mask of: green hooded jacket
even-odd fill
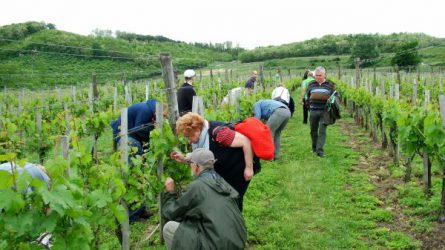
[[[179,197],[174,193],[163,193],[162,198],[162,214],[166,221],[176,221],[181,223],[175,233],[172,245],[172,249],[222,249],[226,250],[237,249],[244,249],[247,235],[245,223],[237,204],[238,193],[218,174],[213,170],[204,170],[198,177],[189,184],[185,192]]]
[[[313,81],[315,81],[315,78],[311,77],[313,76],[308,76],[308,78],[302,81],[301,88],[307,92],[307,87],[308,89],[309,84]],[[307,93],[306,93],[304,97],[304,100],[307,100]]]

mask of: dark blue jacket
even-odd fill
[[[128,126],[129,136],[137,140],[143,144],[149,142],[150,133],[154,127],[154,123],[156,116],[156,100],[151,99],[145,102],[137,103],[132,105],[128,107]],[[121,139],[118,135],[120,131],[121,119],[120,116],[116,120],[111,121],[111,126],[113,129],[113,135],[117,142]]]
[[[246,88],[253,89],[256,81],[256,78],[254,77],[252,77],[246,82],[245,87]]]

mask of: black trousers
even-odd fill
[[[309,109],[308,105],[305,101],[304,98],[302,102],[304,104],[302,105],[303,111],[303,123],[306,124],[307,124],[308,120],[308,115]]]

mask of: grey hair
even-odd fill
[[[318,73],[323,73],[324,76],[326,72],[326,71],[324,67],[320,66],[318,66],[314,71],[315,75],[318,71]]]

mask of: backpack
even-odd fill
[[[287,106],[289,106],[289,102],[288,104],[283,98],[282,100],[281,96],[279,96],[275,98],[272,100],[278,101],[286,105]]]
[[[274,160],[274,145],[270,131],[269,127],[258,119],[254,117],[250,117],[245,119],[240,122],[234,123],[230,123],[223,125],[217,127],[211,134],[214,141],[216,141],[216,136],[220,130],[227,126],[231,129],[242,134],[250,139],[253,151],[255,155],[261,159],[266,160]]]

